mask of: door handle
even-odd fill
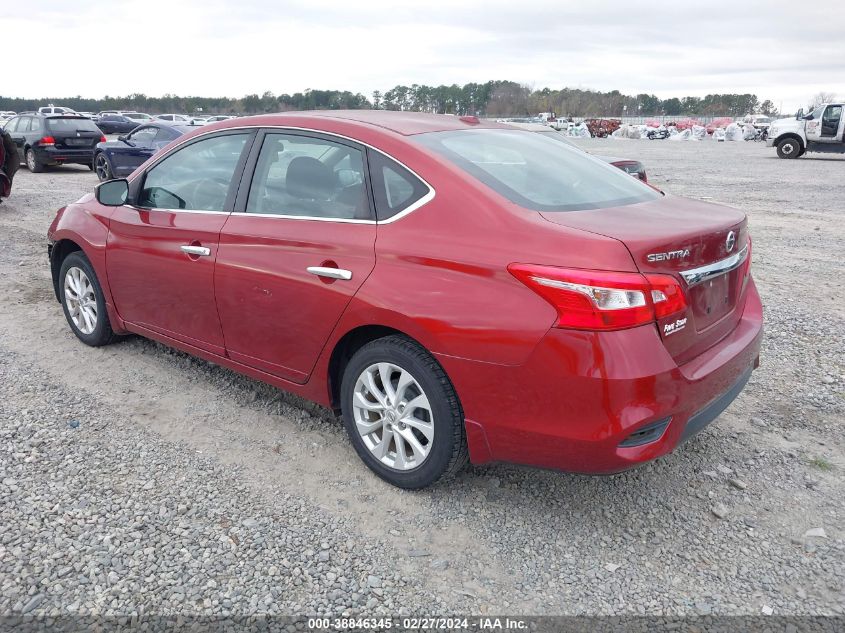
[[[180,247],[181,251],[187,254],[197,256],[208,256],[212,253],[209,248],[200,246],[192,245],[182,245]]]
[[[320,277],[343,280],[351,280],[352,276],[352,272],[348,270],[338,268],[318,266],[307,267],[306,271]]]

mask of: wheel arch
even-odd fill
[[[331,408],[336,412],[340,412],[340,390],[344,369],[354,354],[363,346],[375,340],[394,335],[401,335],[413,341],[425,349],[425,346],[413,337],[404,332],[393,327],[379,324],[367,324],[353,328],[340,337],[333,347],[328,363],[327,384]]]
[[[785,132],[777,137],[774,142],[775,146],[779,145],[782,141],[788,139],[792,139],[798,142],[802,150],[806,150],[806,144],[799,134],[792,132]]]
[[[63,260],[72,253],[80,251],[84,253],[83,248],[75,241],[68,238],[58,240],[50,247],[50,264],[54,293],[56,297],[57,301],[61,302],[59,283],[59,275]]]

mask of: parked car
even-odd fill
[[[636,177],[645,182],[648,182],[646,170],[642,162],[633,159],[596,155],[596,157]],[[508,125],[521,129],[545,135],[548,138],[561,142],[580,151],[585,151],[559,132],[547,125],[542,124],[509,122]]]
[[[184,115],[176,114],[160,114],[154,116],[154,120],[161,121],[170,123],[183,124],[191,124],[191,118]]]
[[[40,107],[37,112],[42,115],[70,114],[77,114],[72,108],[59,106],[53,106],[52,104],[48,106]]]
[[[127,176],[162,148],[186,132],[195,129],[189,126],[178,126],[155,122],[137,127],[128,135],[122,135],[115,141],[105,141],[98,144],[94,151],[94,166],[96,174],[101,181]]]
[[[468,117],[363,110],[264,115],[191,130],[129,177],[101,183],[94,193],[59,210],[48,232],[50,264],[55,291],[72,332],[86,345],[101,346],[128,332],[152,338],[340,411],[352,445],[367,466],[390,483],[411,489],[427,486],[456,471],[465,462],[513,462],[585,473],[614,473],[662,456],[700,431],[738,396],[759,361],[763,312],[750,269],[750,242],[745,214],[733,208],[665,195],[602,161],[542,135]]]
[[[154,118],[149,114],[131,111],[122,111],[118,113],[126,117],[135,121],[139,124],[144,123],[150,123],[154,121]]]
[[[17,147],[19,155],[31,172],[37,173],[42,172],[47,165],[60,165],[69,163],[84,164],[93,170],[93,150],[97,143],[106,140],[101,131],[91,119],[77,115],[43,115],[36,114],[18,116],[11,120],[6,127]]]
[[[131,131],[139,125],[139,122],[120,114],[107,114],[100,117],[96,122],[97,125],[104,134],[126,133]]]
[[[14,111],[0,111],[0,121],[3,121],[8,120],[17,115]]]
[[[206,124],[233,119],[238,117],[227,115],[214,115],[206,118]]]
[[[764,115],[757,114],[755,115],[747,115],[744,117],[736,120],[736,123],[741,126],[749,124],[758,129],[767,129],[771,124],[773,120],[771,117]]]

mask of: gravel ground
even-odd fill
[[[451,483],[415,494],[394,489],[371,475],[350,448],[339,422],[328,412],[252,380],[138,337],[100,350],[84,347],[71,335],[50,287],[44,235],[56,209],[90,190],[97,180],[87,169],[68,166],[42,174],[18,173],[12,198],[0,205],[0,290],[4,295],[0,320],[0,615],[147,614],[414,614],[487,613],[544,614],[845,614],[845,443],[842,438],[845,331],[842,236],[845,232],[845,159],[811,156],[784,162],[759,143],[734,144],[591,140],[578,142],[596,153],[642,158],[655,184],[675,194],[706,197],[747,210],[754,239],[754,269],[768,318],[761,366],[737,401],[714,424],[675,453],[635,471],[611,477],[593,478],[500,465],[466,469]]]

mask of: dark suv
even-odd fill
[[[95,146],[100,142],[106,140],[99,128],[87,117],[71,115],[43,115],[34,114],[17,116],[8,123],[5,129],[9,132],[17,147],[19,154],[31,172],[42,172],[47,165],[59,165],[67,163],[85,164],[93,170],[93,154]]]

